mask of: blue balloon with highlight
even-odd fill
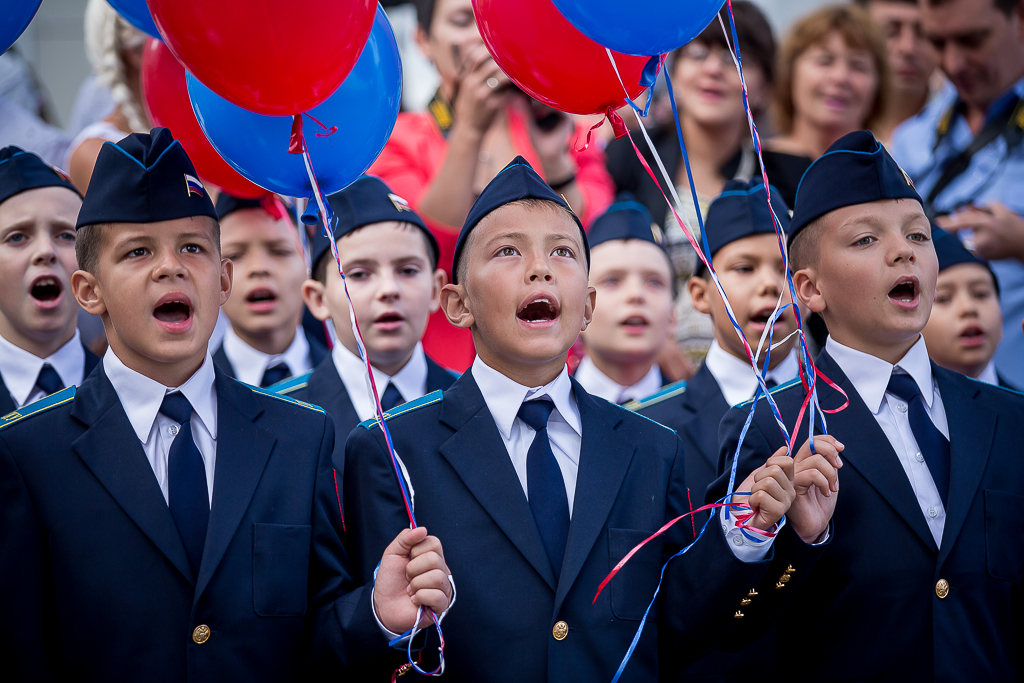
[[[402,67],[395,35],[383,10],[378,7],[370,35],[354,68],[339,88],[324,102],[302,116],[303,133],[317,181],[325,196],[340,191],[363,174],[381,153],[392,131],[399,111],[402,88]],[[293,120],[291,116],[271,116],[254,113],[224,100],[188,73],[187,82],[194,112],[205,134],[219,154],[244,177],[267,190],[291,197],[308,197],[312,190],[302,155],[288,152]],[[329,127],[337,127],[337,131],[328,135],[313,118]]]
[[[134,27],[154,38],[162,40],[161,36],[156,26],[149,9],[146,0],[107,0],[111,7]]]
[[[710,24],[724,4],[724,0],[637,0],[627,4],[614,0],[553,0],[553,4],[577,29],[596,42],[615,51],[635,55],[651,55],[667,53],[690,42]]]
[[[13,45],[29,25],[41,5],[41,0],[0,0],[0,55]]]

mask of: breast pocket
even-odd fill
[[[663,560],[661,538],[653,540],[636,553],[611,581],[609,585],[611,605],[614,616],[620,619],[639,621],[650,603],[657,585]],[[610,566],[614,567],[637,545],[650,536],[653,532],[628,529],[608,528]],[[651,612],[649,619],[657,618],[656,606]]]
[[[1017,582],[1021,582],[1024,577],[1024,513],[1024,496],[996,490],[985,490],[985,523],[986,547],[988,571],[993,578]]]
[[[295,617],[305,615],[307,598],[307,580],[312,527],[308,525],[290,525],[254,523],[253,565],[253,597],[255,613],[267,617]]]

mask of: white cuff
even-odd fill
[[[371,589],[371,606],[375,620],[381,632],[394,647],[402,649],[406,649],[407,642],[412,634],[403,636],[392,632],[383,625],[376,611],[374,596],[374,589]],[[441,623],[455,603],[457,596],[457,590],[452,575],[448,574],[448,579],[452,589],[452,597],[447,609],[438,617],[438,622]],[[379,565],[374,572],[374,582],[375,580]]]
[[[762,561],[766,557],[775,537],[771,536],[762,538],[752,532],[746,532],[738,526],[736,519],[731,513],[731,507],[723,506],[720,513],[720,518],[723,534],[734,555],[743,562],[750,563]],[[773,531],[776,535],[785,525],[785,518],[781,523],[776,524]]]

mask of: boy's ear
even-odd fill
[[[812,312],[821,314],[827,308],[824,296],[818,286],[815,270],[809,268],[805,268],[795,272],[792,277],[795,291],[800,303]]]
[[[220,305],[223,305],[228,299],[231,293],[233,276],[233,262],[227,259],[221,259],[220,291]]]
[[[441,306],[450,323],[459,328],[468,329],[474,324],[475,319],[471,311],[464,286],[460,284],[445,284],[440,291]]]
[[[323,322],[331,317],[329,309],[326,303],[326,288],[322,283],[314,279],[307,279],[302,285],[301,289],[304,302],[307,307],[317,320]]]
[[[82,270],[76,270],[71,277],[71,288],[74,296],[81,308],[91,315],[100,316],[107,312],[97,278],[92,273]]]
[[[584,318],[580,331],[582,332],[586,330],[592,320],[596,304],[596,289],[593,287],[588,287],[587,297],[585,305]]]
[[[708,296],[708,288],[714,286],[710,281],[700,277],[692,276],[687,283],[687,287],[693,307],[702,314],[711,314],[711,305]]]
[[[443,269],[438,268],[432,273],[431,297],[428,311],[432,314],[440,308],[441,304],[441,292],[448,282],[447,274]]]

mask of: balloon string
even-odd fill
[[[316,118],[307,112],[303,114],[320,126],[321,130],[326,132],[315,132],[316,137],[329,137],[338,131],[338,125],[328,127]]]
[[[342,280],[349,311],[349,317],[359,356],[363,362],[368,382],[368,392],[372,398],[375,411],[375,421],[381,426],[390,459],[402,496],[410,527],[417,528],[414,512],[414,494],[407,470],[396,453],[384,413],[361,331],[355,315],[355,308],[347,286],[347,282],[334,234],[334,230],[337,219],[331,211],[314,172],[311,158],[302,131],[301,117],[297,114],[294,118],[289,150],[292,154],[296,146],[303,159],[314,197],[323,219],[323,229]],[[412,630],[407,633],[409,637],[408,655],[409,663],[417,672],[424,675],[439,676],[444,670],[444,638],[438,617],[431,609],[420,606],[417,612],[416,622]],[[420,619],[425,615],[430,617],[438,632],[439,642],[438,650],[440,662],[438,668],[431,672],[423,671],[412,657],[411,648],[412,641],[418,632]]]

